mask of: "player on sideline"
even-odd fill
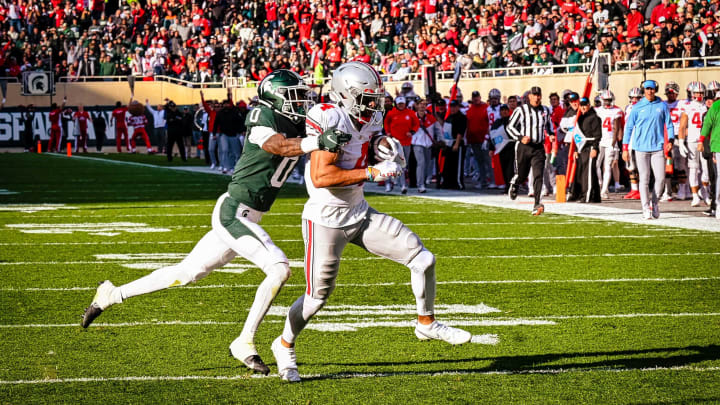
[[[600,141],[600,151],[598,155],[597,168],[598,178],[601,179],[601,199],[609,199],[608,192],[611,178],[614,178],[616,191],[620,189],[618,159],[619,155],[618,140],[622,141],[623,121],[624,117],[623,112],[618,106],[614,105],[614,94],[609,90],[603,90],[600,95],[603,105],[596,109],[597,114],[601,120],[601,125],[602,137]]]
[[[690,186],[692,193],[692,199],[691,206],[696,207],[700,205],[701,201],[710,206],[710,197],[703,198],[700,193],[700,188],[699,177],[702,177],[702,185],[709,189],[709,179],[707,162],[697,150],[697,146],[700,138],[703,121],[707,108],[704,102],[705,90],[705,85],[697,81],[693,81],[688,84],[687,89],[691,98],[681,106],[680,115],[679,150],[682,156],[687,158],[688,175]]]
[[[275,339],[271,347],[282,379],[293,382],[300,382],[294,346],[297,337],[311,319],[324,305],[334,289],[342,252],[348,243],[353,243],[372,253],[410,267],[412,290],[416,299],[418,318],[415,334],[420,340],[437,339],[453,344],[462,344],[471,340],[470,332],[444,325],[434,319],[435,277],[435,256],[423,246],[419,237],[398,220],[372,209],[364,198],[363,182],[379,181],[398,176],[402,168],[397,162],[403,158],[401,149],[377,155],[383,161],[369,168],[367,162],[371,136],[382,130],[382,118],[384,91],[380,76],[370,65],[359,62],[348,62],[337,68],[332,76],[330,96],[336,104],[318,104],[310,110],[306,122],[308,134],[319,134],[334,128],[352,135],[351,141],[336,152],[320,151],[312,154],[305,173],[309,197],[303,212],[303,235],[305,243],[305,267],[307,287],[305,294],[297,299],[290,308],[282,335]]]
[[[227,192],[218,198],[212,216],[212,229],[196,245],[187,257],[177,265],[162,268],[142,278],[118,287],[107,280],[100,285],[92,302],[83,315],[82,326],[86,327],[109,306],[121,303],[128,298],[198,281],[215,269],[220,268],[238,255],[246,258],[265,272],[266,278],[260,285],[240,336],[229,345],[231,354],[251,369],[265,374],[269,374],[269,369],[258,355],[254,345],[254,337],[257,329],[275,297],[291,273],[287,257],[272,241],[269,236],[258,224],[263,214],[270,209],[281,187],[292,172],[299,156],[317,149],[334,150],[349,140],[349,136],[330,129],[305,138],[304,120],[308,109],[313,103],[305,97],[310,88],[304,84],[300,76],[290,70],[276,70],[263,79],[258,88],[260,104],[250,112],[246,120],[249,135],[241,158],[237,163]]]
[[[687,185],[687,171],[686,173],[687,163],[686,158],[682,156],[679,150],[679,145],[674,144],[671,156],[673,161],[674,171],[677,176],[678,182],[678,191],[674,199],[672,195],[671,184],[671,176],[666,173],[665,182],[665,190],[660,201],[684,200],[688,194],[686,189]],[[679,134],[680,117],[683,106],[687,101],[678,99],[680,88],[678,84],[673,81],[669,81],[665,86],[666,103],[670,112],[675,134]]]

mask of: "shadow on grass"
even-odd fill
[[[211,174],[176,170],[164,167],[153,167],[117,162],[121,160],[128,160],[137,155],[121,155],[112,159],[104,159],[96,154],[97,159],[70,158],[55,154],[38,154],[6,153],[0,155],[0,189],[5,189],[10,194],[0,195],[0,204],[31,204],[54,203],[77,204],[89,203],[136,202],[193,200],[214,200],[227,190],[230,178]],[[280,198],[303,197],[307,195],[304,187],[295,185],[286,185],[281,192]],[[140,156],[144,159],[157,158],[160,163],[163,158],[159,156]],[[146,163],[141,159],[133,163]]]
[[[361,367],[363,371],[352,371],[305,378],[309,380],[317,379],[350,378],[357,374],[373,373],[382,376],[409,375],[426,375],[433,371],[368,371],[367,367],[378,368],[410,366],[428,364],[447,364],[440,373],[459,373],[463,374],[482,373],[531,374],[553,374],[557,369],[590,371],[595,370],[637,370],[659,368],[686,367],[702,362],[720,359],[720,346],[716,345],[694,346],[614,351],[585,352],[491,357],[480,357],[464,359],[416,361],[406,362],[324,363],[323,365],[348,366],[348,368]],[[462,367],[461,364],[491,361],[489,365],[481,367]]]

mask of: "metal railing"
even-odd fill
[[[188,87],[197,88],[219,88],[224,87],[224,82],[192,82],[165,75],[153,75],[153,81],[159,81],[172,83]],[[128,76],[64,76],[58,78],[58,81],[62,83],[90,82],[124,82],[128,81]],[[136,80],[141,81],[147,76],[135,76]]]
[[[482,69],[462,70],[461,78],[489,78],[516,77],[559,74],[586,73],[591,69],[590,62],[574,64],[522,66],[506,67],[490,69]],[[226,77],[220,82],[192,82],[165,75],[155,75],[153,80],[172,83],[192,88],[240,88],[257,87],[259,82],[248,80],[244,77]],[[720,55],[711,57],[660,59],[645,60],[647,69],[664,69],[720,66]],[[59,78],[59,82],[122,82],[128,80],[128,76],[83,76],[73,77],[65,76]],[[389,74],[382,74],[381,77],[384,82],[415,81],[423,80],[422,73],[408,73],[407,75]],[[634,67],[639,61],[619,61],[610,65],[612,71],[640,70],[642,66]],[[453,79],[454,71],[437,71],[436,76],[437,80],[448,80]],[[312,74],[305,77],[306,84],[316,87],[316,80]],[[0,79],[17,82],[17,78],[9,77]],[[325,77],[323,81],[323,87],[328,84],[329,78]],[[687,61],[689,65],[695,63],[703,66],[685,66]],[[137,80],[142,80],[144,76],[135,76]]]
[[[668,69],[683,68],[688,69],[692,68],[720,66],[720,56],[713,56],[709,57],[680,58],[662,59],[645,59],[645,65],[646,69]],[[631,60],[629,61],[618,61],[614,63],[612,71],[642,70],[642,61]]]

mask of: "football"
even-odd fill
[[[137,100],[133,100],[128,106],[128,111],[129,111],[131,115],[136,116],[143,115],[144,113],[144,105],[138,101]]]
[[[381,152],[377,149],[381,146],[387,149],[391,148],[390,142],[387,140],[387,136],[383,135],[379,135],[372,138],[371,141],[370,156],[369,156],[371,164],[376,164],[383,160],[378,157]]]

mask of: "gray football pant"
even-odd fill
[[[658,203],[658,197],[662,192],[664,188],[665,170],[665,158],[664,153],[661,149],[660,151],[646,152],[635,151],[635,159],[639,176],[639,189],[641,200],[643,210],[650,210],[650,202],[654,205]],[[649,189],[649,185],[651,170],[654,177],[654,186],[651,194]]]
[[[347,244],[351,243],[361,247],[369,252],[409,267],[411,271],[411,287],[415,296],[418,315],[432,315],[434,311],[435,287],[435,258],[423,245],[418,236],[397,219],[369,208],[364,220],[356,224],[341,228],[329,228],[305,219],[303,221],[303,235],[305,243],[305,272],[307,287],[305,293],[294,302],[289,311],[282,336],[286,342],[293,343],[315,313],[323,307],[335,287],[342,253]]]

